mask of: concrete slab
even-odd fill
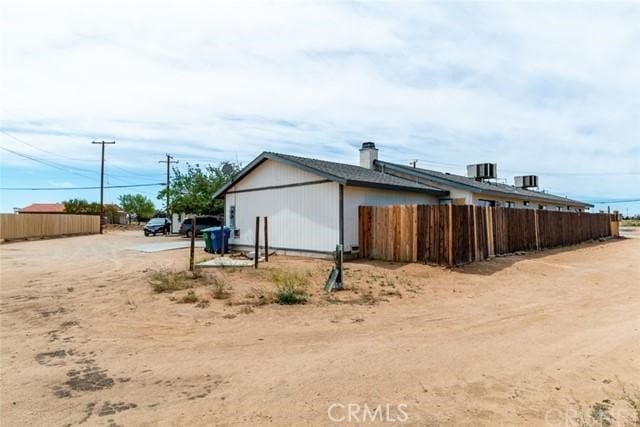
[[[254,263],[252,260],[244,259],[233,258],[225,256],[226,257],[220,257],[197,264],[200,267],[250,267],[254,265]]]
[[[150,253],[172,250],[188,248],[190,247],[190,241],[186,239],[182,241],[159,242],[157,243],[152,243],[137,245],[127,248],[127,249],[141,252]],[[195,247],[200,248],[205,248],[204,240],[195,240]]]

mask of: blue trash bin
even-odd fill
[[[224,244],[224,252],[227,253],[229,252],[228,244],[230,235],[230,227],[211,227],[212,241],[212,245],[213,253],[221,253],[221,249]]]

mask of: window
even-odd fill
[[[453,201],[451,198],[446,198],[444,199],[440,199],[439,202],[440,205],[451,205]]]
[[[538,205],[538,209],[543,210],[545,209],[545,206],[540,204]]]
[[[491,200],[479,199],[477,203],[478,206],[485,207],[495,207],[496,203],[494,200]]]
[[[515,202],[511,201],[506,201],[505,203],[505,207],[510,208],[515,208]]]
[[[523,204],[525,207],[529,206],[530,204],[530,202],[528,201],[524,201]]]

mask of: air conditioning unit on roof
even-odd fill
[[[479,181],[486,179],[497,179],[497,163],[481,163],[479,164],[473,164],[467,166],[467,177],[475,179]]]
[[[525,189],[530,188],[534,188],[538,187],[538,176],[534,175],[528,175],[524,176],[514,176],[514,183],[516,187]]]

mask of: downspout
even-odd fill
[[[344,251],[344,185],[339,183],[339,244],[342,245]]]

